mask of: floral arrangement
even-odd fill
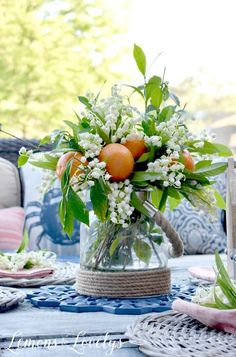
[[[215,284],[205,287],[198,287],[195,295],[192,299],[192,301],[198,304],[203,306],[226,310],[229,309],[236,309],[236,284],[230,278],[218,253],[216,251],[215,256],[216,267],[215,271],[216,275]]]
[[[213,162],[213,156],[231,156],[231,152],[225,145],[213,143],[205,132],[197,136],[188,130],[187,124],[188,114],[175,94],[170,91],[168,82],[163,78],[155,75],[148,79],[145,53],[135,44],[133,52],[136,64],[143,77],[143,83],[137,86],[113,85],[110,97],[100,99],[101,93],[95,95],[79,96],[78,98],[83,107],[80,113],[76,113],[76,121],[64,121],[68,129],[62,130],[55,130],[41,141],[41,144],[52,143],[52,150],[39,156],[24,148],[20,149],[19,167],[27,162],[51,172],[51,182],[58,178],[61,183],[62,199],[59,206],[59,214],[64,231],[70,235],[73,231],[74,218],[89,226],[89,211],[85,200],[90,199],[93,210],[99,221],[115,230],[128,228],[133,223],[142,218],[148,226],[152,243],[160,244],[160,232],[152,230],[147,211],[143,205],[143,199],[149,200],[159,211],[164,212],[167,202],[172,210],[184,197],[196,208],[213,214],[216,206],[224,207],[223,199],[212,186],[214,182],[213,177],[225,171],[227,162]],[[137,254],[141,259],[147,262],[150,255],[148,244],[136,239],[133,243]],[[119,237],[109,245],[110,255],[114,252],[121,241]],[[139,98],[139,108],[133,105],[131,100]],[[122,91],[128,89],[131,93],[122,95]],[[89,198],[84,196],[89,190]],[[138,193],[142,191],[142,198]]]
[[[46,268],[53,267],[55,263],[56,257],[56,255],[52,255],[51,253],[43,251],[38,251],[36,252],[32,251],[30,252],[22,251],[15,253],[11,254],[7,254],[1,253],[0,256],[0,269],[15,272],[25,269],[40,268]]]

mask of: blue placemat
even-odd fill
[[[172,289],[170,294],[139,298],[111,298],[91,297],[78,294],[74,287],[68,285],[54,286],[55,285],[42,287],[38,290],[27,294],[27,297],[35,307],[41,308],[42,307],[57,308],[62,311],[75,312],[79,313],[82,312],[93,312],[102,311],[114,314],[123,314],[138,315],[153,312],[163,312],[171,309],[172,302],[177,298],[181,298],[189,301],[195,292],[196,287],[189,285],[180,286],[182,285],[173,284]]]

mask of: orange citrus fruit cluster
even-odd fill
[[[143,139],[136,138],[127,140],[124,144],[115,143],[106,145],[101,151],[99,156],[99,160],[106,162],[106,169],[108,173],[112,176],[112,181],[121,181],[127,179],[131,174],[133,170],[134,166],[134,160],[138,159],[147,150]]]
[[[134,160],[138,159],[141,155],[147,151],[144,140],[137,138],[128,140],[123,144],[116,143],[108,144],[103,147],[99,155],[99,160],[106,162],[106,170],[111,176],[113,181],[120,181],[124,180],[130,176],[133,170],[134,166]],[[78,167],[82,164],[81,157],[84,155],[80,152],[76,152],[68,152],[62,155],[57,164],[56,171],[56,175],[60,180],[65,170],[70,160],[71,162],[70,177],[75,175],[79,176],[82,172]],[[89,163],[87,162],[82,165],[86,165]]]

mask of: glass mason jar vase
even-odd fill
[[[168,258],[168,245],[166,237],[159,226],[157,226],[153,220],[142,216],[138,218],[126,228],[124,228],[109,221],[103,223],[99,221],[92,211],[90,213],[90,227],[81,223],[80,238],[80,265],[83,270],[114,271],[125,271],[142,270],[158,268],[163,268],[167,266]]]

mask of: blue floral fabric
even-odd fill
[[[43,198],[39,195],[38,186],[41,184],[43,171],[37,168],[33,168],[28,164],[22,168],[22,174],[24,182],[24,206],[26,214],[26,227],[29,237],[29,248],[33,250],[46,249],[54,252],[58,255],[71,256],[79,255],[80,237],[80,225],[78,221],[75,221],[75,228],[71,238],[64,234],[62,228],[58,214],[58,205],[61,198],[61,191],[59,187],[59,183],[56,183],[46,194]]]
[[[209,215],[200,213],[194,209],[188,201],[185,198],[173,211],[167,210],[165,215],[175,229],[179,233],[184,245],[184,254],[212,254],[216,249],[220,252],[223,252],[226,247],[227,241],[223,223],[222,221],[223,211],[219,209],[217,211],[217,216],[214,221]],[[226,187],[225,183],[226,181],[225,174],[221,174],[217,179],[215,187],[221,195],[225,198],[226,194]]]

